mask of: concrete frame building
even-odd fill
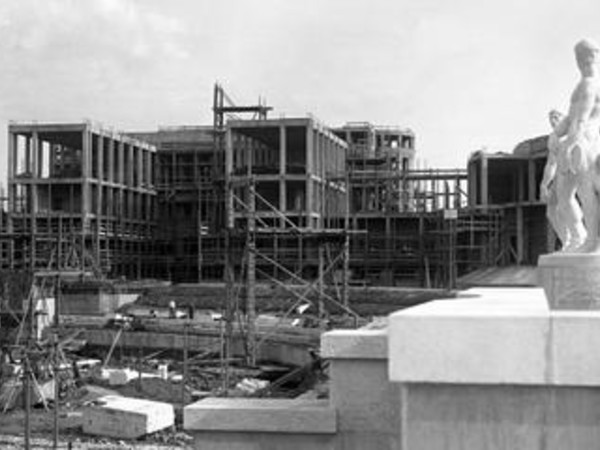
[[[332,131],[348,144],[347,163],[347,171],[351,174],[361,174],[362,176],[353,180],[350,200],[352,212],[358,214],[391,210],[396,211],[403,211],[410,207],[409,190],[400,176],[414,168],[415,148],[415,136],[413,131],[405,128],[376,126],[366,122],[350,122]],[[381,177],[386,177],[385,183],[381,183]]]
[[[511,154],[473,154],[466,170],[415,170],[415,133],[402,127],[378,127],[362,121],[331,130],[312,117],[269,119],[265,118],[227,121],[222,128],[223,147],[217,147],[215,127],[169,127],[146,133],[121,134],[88,123],[70,124],[11,124],[9,128],[9,184],[0,242],[3,268],[35,270],[46,267],[58,257],[64,259],[69,248],[76,248],[82,260],[108,276],[151,277],[176,281],[223,280],[226,261],[225,225],[236,231],[228,252],[235,262],[241,262],[250,215],[254,216],[257,249],[296,273],[314,278],[324,260],[319,248],[327,238],[338,247],[345,245],[340,237],[333,239],[332,231],[350,231],[348,266],[352,282],[384,285],[449,286],[456,277],[482,266],[535,263],[537,255],[554,246],[555,238],[548,229],[538,189],[546,158],[545,136],[524,142]]]
[[[176,127],[161,127],[155,132],[127,133],[133,137],[151,143],[156,147],[156,182],[158,221],[155,246],[157,251],[154,260],[157,272],[161,278],[177,281],[186,281],[198,279],[217,279],[222,276],[223,250],[216,232],[224,225],[223,209],[219,203],[219,197],[215,191],[215,174],[222,176],[224,169],[222,159],[215,156],[213,126],[178,126]]]
[[[497,211],[502,217],[503,228],[502,239],[502,252],[498,257],[497,264],[535,265],[540,254],[555,250],[557,243],[555,234],[546,220],[546,204],[541,201],[539,188],[548,154],[547,136],[540,136],[520,142],[511,153],[496,153],[476,152],[469,158],[468,165],[469,207]]]
[[[291,223],[302,229],[328,229],[332,220],[343,217],[345,206],[345,188],[344,184],[328,181],[333,177],[337,177],[345,171],[346,144],[313,118],[230,121],[227,126],[226,172],[234,189],[229,192],[241,199],[248,198],[247,186],[253,182],[259,199],[256,203],[257,216],[274,228],[289,228]],[[245,212],[229,198],[234,226],[245,218]]]
[[[225,158],[226,208],[227,225],[235,237],[231,242],[233,265],[244,260],[244,250],[250,237],[262,258],[256,261],[259,271],[268,277],[276,277],[281,270],[312,278],[316,277],[323,263],[323,248],[330,244],[338,249],[343,242],[342,230],[347,207],[345,182],[333,179],[344,173],[347,145],[313,117],[232,121],[227,122]]]
[[[8,233],[12,234],[13,242],[9,266],[13,268],[42,269],[73,256],[68,253],[76,249],[81,265],[87,264],[104,273],[137,277],[152,276],[152,265],[148,263],[148,257],[154,253],[156,191],[154,187],[155,148],[151,145],[116,132],[86,122],[70,124],[13,123],[9,125],[8,178]]]

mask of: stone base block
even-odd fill
[[[449,300],[434,301],[392,314],[389,320],[389,360],[390,380],[400,382],[507,384],[533,384],[544,383],[549,375],[547,338],[550,328],[549,314],[542,289],[483,289],[467,291],[471,297]]]
[[[336,432],[336,411],[330,407],[327,400],[270,399],[224,398],[207,398],[184,408],[184,429],[190,431],[271,432],[288,433],[328,434]]]
[[[83,416],[83,431],[88,434],[107,436],[122,439],[134,439],[174,425],[174,410],[172,404],[117,396],[106,396],[99,399],[102,404],[85,410]]]
[[[538,276],[540,284],[543,287],[551,310],[562,310],[566,309],[583,310],[600,310],[600,254],[591,253],[577,254],[561,253],[560,252],[540,256],[538,263]]]
[[[474,289],[466,292],[464,298],[435,301],[395,313],[390,317],[389,336],[389,368],[390,380],[402,383],[425,383],[487,385],[494,384],[600,387],[600,359],[594,357],[600,345],[600,311],[549,310],[543,291],[538,288],[518,289]]]
[[[520,449],[541,450],[586,450],[597,448],[600,441],[600,428],[597,423],[600,412],[600,392],[593,388],[495,385],[491,386],[473,385],[408,384],[403,387],[405,391],[405,412],[402,425],[405,450],[450,450],[483,449],[508,450]]]

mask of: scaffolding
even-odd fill
[[[248,349],[248,363],[253,364],[256,360],[256,351],[260,343],[256,341],[254,325],[256,315],[255,292],[257,278],[289,291],[297,298],[286,315],[304,303],[314,305],[320,319],[333,308],[357,318],[348,304],[348,283],[349,233],[343,224],[348,224],[346,188],[344,182],[333,182],[327,178],[330,173],[342,174],[345,164],[345,144],[313,118],[269,119],[265,117],[257,120],[229,120],[226,127],[225,179],[226,229],[226,283],[228,287],[228,323],[234,323],[233,315],[242,309],[245,317],[235,323],[245,323]],[[326,286],[334,286],[334,294],[329,293]],[[292,285],[301,286],[300,293]],[[225,335],[230,336],[232,330],[228,329]]]

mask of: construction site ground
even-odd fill
[[[373,286],[350,286],[348,302],[351,309],[364,318],[375,316],[387,315],[399,309],[419,304],[433,299],[450,298],[455,297],[455,292],[443,289],[432,289]],[[162,307],[167,307],[170,301],[174,301],[178,306],[191,305],[198,309],[210,309],[221,312],[225,303],[226,295],[225,285],[221,283],[203,283],[201,284],[181,284],[169,286],[153,286],[145,289],[143,295],[135,304]],[[256,284],[256,306],[258,311],[266,313],[280,313],[286,310],[307,287],[301,286],[289,286],[285,288],[269,284]],[[342,312],[339,308],[326,302],[325,306],[333,314]],[[335,297],[339,297],[338,293],[335,288],[330,287],[325,289],[325,293]],[[317,295],[314,290],[306,298],[314,303],[317,299]]]
[[[86,385],[80,389],[82,394],[80,397],[61,404],[59,412],[59,448],[64,449],[68,448],[88,450],[98,449],[131,448],[146,450],[155,449],[188,449],[191,437],[180,431],[174,430],[166,430],[149,435],[137,441],[112,439],[103,437],[86,435],[82,430],[82,420],[84,409],[90,407],[94,400],[106,395],[122,395],[132,388],[112,389],[95,385]],[[24,449],[24,431],[25,411],[21,408],[17,408],[0,415],[0,449]],[[30,443],[32,449],[46,449],[53,448],[54,417],[54,411],[39,406],[31,409],[30,422],[32,431]]]
[[[182,405],[217,391],[222,382],[217,353],[203,353],[207,349],[189,348],[190,363],[185,387],[182,393],[182,384],[158,378],[141,378],[133,380],[123,386],[112,386],[92,378],[85,379],[76,393],[63,400],[59,408],[60,448],[65,448],[86,449],[133,448],[139,449],[189,448],[191,437],[181,430]],[[172,403],[176,409],[177,428],[161,431],[135,441],[126,441],[86,435],[82,430],[83,413],[97,398],[112,394]],[[179,310],[191,306],[198,311],[222,311],[225,298],[225,286],[221,284],[190,284],[169,286],[161,285],[138,289],[142,294],[136,303],[125,309],[145,316],[151,308],[165,314],[170,302],[175,302]],[[363,319],[362,324],[376,320],[379,324],[383,318],[393,311],[435,299],[456,297],[454,291],[404,288],[367,287],[351,287],[349,291],[349,306]],[[326,375],[324,380],[314,376],[311,370],[303,372],[300,368],[276,376],[293,384],[286,389],[283,383],[272,383],[278,390],[269,392],[268,396],[295,396],[302,393],[322,397],[327,396]],[[258,285],[257,290],[257,311],[262,314],[281,315],[298,301],[298,296],[287,289],[269,285]],[[23,448],[24,423],[25,411],[19,406],[0,415],[0,449]],[[39,406],[31,409],[31,448],[52,448],[54,417],[52,405],[48,411]],[[141,354],[130,353],[119,358],[116,351],[110,362],[112,367],[127,367],[144,371],[153,369],[143,365],[152,362],[155,371],[157,362],[168,363],[170,371],[182,374],[180,350],[173,353],[166,351],[154,361],[142,361]],[[260,367],[247,367],[234,361],[230,368],[231,387],[246,377],[254,377],[261,371]],[[343,317],[342,311],[333,304],[328,304],[327,310],[332,320],[329,328],[348,325],[335,317]],[[94,348],[94,356],[103,359],[109,350]],[[311,311],[315,311],[317,298],[313,295],[309,298],[312,303]],[[161,319],[162,324],[171,322],[170,328],[177,325],[177,320],[170,321]],[[96,316],[95,320],[100,321],[109,319]],[[319,331],[315,328],[306,330],[312,333]],[[271,369],[283,369],[275,364]],[[292,290],[302,290],[300,286]],[[239,395],[233,391],[229,395]]]

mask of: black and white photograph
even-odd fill
[[[433,0],[0,0],[0,449],[79,450],[600,450],[600,285],[600,5],[597,1]]]

